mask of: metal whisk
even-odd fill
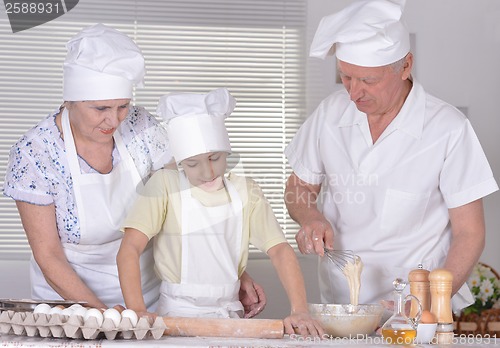
[[[342,271],[343,271],[347,263],[350,263],[354,264],[356,260],[359,256],[355,255],[353,251],[351,250],[329,250],[325,248],[324,250],[325,254],[326,257],[337,267]]]

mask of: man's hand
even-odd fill
[[[303,224],[295,237],[299,250],[303,254],[309,254],[314,253],[323,256],[325,248],[330,250],[333,249],[333,230],[330,224],[321,215],[321,219],[317,219],[308,221]]]
[[[319,193],[321,189],[321,185],[313,185],[301,180],[295,173],[292,173],[287,181],[285,193],[285,202],[289,213],[293,220],[297,222],[301,227],[295,238],[300,252],[303,254],[317,254],[323,257],[325,248],[331,250],[333,246],[334,233],[331,225],[322,213],[318,210],[317,203]]]

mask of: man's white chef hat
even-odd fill
[[[131,98],[134,84],[142,88],[145,71],[145,64],[143,55],[135,43],[126,35],[114,29],[101,24],[98,24],[85,28],[77,34],[66,44],[67,54],[63,67],[64,82],[63,97],[65,101],[102,100]]]
[[[185,159],[197,155],[210,152],[231,152],[231,147],[227,130],[225,126],[225,118],[231,114],[235,106],[235,100],[226,88],[218,88],[206,94],[186,93],[171,93],[161,97],[157,109],[157,114],[167,122],[169,141],[173,156],[178,164]]]
[[[410,40],[408,31],[400,20],[406,0],[362,0],[353,3],[339,12],[324,17],[320,22],[310,48],[310,56],[324,59],[329,54],[335,54],[339,60],[359,66],[370,67],[384,66],[395,62],[404,57],[410,50]]]

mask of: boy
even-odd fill
[[[291,305],[291,315],[284,320],[285,332],[319,336],[323,334],[321,327],[309,314],[303,278],[295,253],[287,242],[270,206],[259,187],[253,180],[231,174],[225,176],[227,165],[226,159],[231,150],[228,134],[223,121],[234,110],[235,100],[226,89],[218,89],[206,94],[178,93],[161,97],[157,112],[166,122],[170,145],[179,170],[163,169],[154,174],[145,186],[124,224],[124,237],[117,258],[121,287],[127,307],[141,313],[146,313],[140,283],[139,257],[150,239],[154,237],[155,269],[162,282],[157,313],[161,315],[192,317],[240,317],[243,310],[242,304],[238,301],[239,279],[247,264],[249,242],[268,254],[288,295]]]

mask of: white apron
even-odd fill
[[[233,184],[224,178],[224,184],[228,191],[231,202],[222,206],[208,207],[203,206],[199,201],[191,196],[190,185],[184,173],[180,172],[181,205],[182,213],[182,251],[181,280],[180,284],[162,281],[160,293],[160,299],[157,312],[161,315],[191,317],[240,317],[243,313],[243,307],[238,298],[240,284],[238,274],[238,266],[240,257],[242,234],[242,202]]]
[[[141,179],[133,160],[126,148],[118,131],[114,133],[114,140],[122,161],[108,174],[92,173],[81,174],[77,153],[69,121],[67,110],[63,109],[62,126],[64,134],[66,152],[73,183],[73,188],[80,226],[80,244],[62,243],[68,261],[80,277],[99,298],[109,307],[124,303],[119,281],[116,263],[116,256],[123,236],[119,228],[137,195],[135,186],[142,185]],[[159,281],[153,270],[153,249],[150,243],[141,257],[141,271],[144,297],[147,306],[151,308],[156,304],[159,292]],[[61,298],[47,283],[39,267],[32,257],[31,263],[32,297],[38,299],[57,299]]]

